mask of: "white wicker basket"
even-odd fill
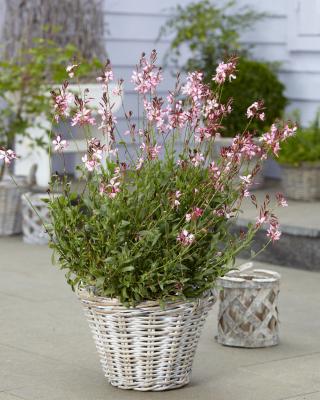
[[[223,345],[241,347],[247,347],[251,348],[272,346],[278,344],[279,338],[278,303],[280,276],[278,273],[272,271],[259,269],[255,269],[252,271],[243,271],[245,272],[234,271],[219,279],[219,284],[223,288],[220,292],[220,303],[218,319],[218,342]]]
[[[26,180],[23,178],[18,176],[14,177],[16,184],[12,181],[11,177],[6,175],[0,182],[0,235],[11,235],[21,233],[22,229],[21,204],[21,194],[28,190],[28,186]]]
[[[47,244],[49,241],[49,236],[46,232],[43,222],[48,223],[50,219],[49,209],[43,199],[48,199],[49,195],[46,193],[33,193],[29,192],[22,196],[22,213],[23,223],[22,221],[23,241],[29,244]]]
[[[284,164],[282,167],[282,181],[283,191],[286,196],[291,199],[296,200],[312,201],[313,200],[320,199],[320,165],[309,165],[305,164],[298,167],[285,166]]]
[[[111,384],[122,389],[131,389],[143,391],[160,391],[182,387],[188,383],[190,378],[193,360],[202,328],[209,310],[216,300],[216,296],[211,292],[200,299],[188,302],[178,301],[166,305],[165,309],[161,309],[158,302],[144,302],[134,308],[127,308],[121,305],[118,300],[99,297],[93,295],[84,290],[79,290],[78,294],[84,308],[97,348],[104,373]]]

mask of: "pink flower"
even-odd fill
[[[120,191],[120,187],[119,189],[120,183],[121,182],[117,181],[118,177],[116,176],[112,178],[111,177],[110,182],[107,186],[108,190],[107,196],[113,200]]]
[[[156,50],[153,50],[148,61],[143,54],[140,60],[140,63],[135,72],[134,70],[131,80],[135,85],[135,90],[139,93],[144,95],[149,92],[153,94],[162,79],[161,69],[156,67],[155,63],[157,56]]]
[[[84,107],[76,113],[72,119],[72,121],[71,126],[75,126],[77,125],[81,126],[88,125],[95,125],[95,120],[92,116],[91,114],[91,110],[87,108]]]
[[[72,64],[74,65],[70,65],[66,67],[66,72],[67,72],[69,77],[72,78],[73,78],[75,74],[75,70],[76,70],[78,66],[79,68],[79,64]]]
[[[224,83],[227,78],[228,78],[231,83],[231,79],[236,79],[235,73],[236,69],[236,60],[235,58],[231,58],[227,63],[221,62],[216,69],[216,75],[211,79],[214,80],[219,85]]]
[[[123,90],[121,86],[120,85],[118,86],[112,90],[112,94],[115,96],[122,96],[123,92]]]
[[[168,119],[168,129],[173,130],[177,128],[181,128],[185,125],[188,120],[188,114],[184,111],[182,101],[180,100],[172,104],[172,106],[168,107],[167,111]]]
[[[254,102],[251,106],[249,106],[246,113],[248,120],[249,118],[253,118],[255,117],[261,120],[262,121],[264,121],[265,117],[265,114],[262,110],[264,109],[264,102],[262,101],[256,101],[258,102]]]
[[[187,78],[187,82],[182,88],[182,93],[191,97],[194,103],[198,104],[198,103],[203,97],[207,96],[209,92],[209,88],[203,83],[203,73],[195,71],[195,72],[188,73]]]
[[[273,223],[271,224],[270,224],[269,228],[267,231],[267,237],[268,237],[274,242],[279,240],[281,236],[281,231],[279,230],[279,226],[277,223]]]
[[[283,207],[287,207],[288,205],[288,204],[284,197],[282,193],[276,193],[276,199],[278,203],[279,206]]]
[[[73,101],[74,101],[74,97],[68,90],[68,82],[65,82],[61,88],[56,92],[55,91],[51,91],[51,96],[53,100],[54,104],[54,117],[56,121],[57,123],[61,117],[68,117],[70,113],[70,106]]]
[[[162,131],[165,129],[164,124],[164,120],[166,113],[162,110],[163,100],[160,98],[154,97],[151,102],[144,100],[144,108],[146,112],[147,119],[152,122],[155,122],[158,129]]]
[[[191,163],[196,167],[200,166],[204,161],[205,159],[202,153],[198,153],[198,152],[192,157],[191,158]]]
[[[103,85],[103,90],[105,93],[108,89],[108,83],[113,80],[113,72],[111,68],[110,62],[108,59],[107,63],[104,68],[102,75],[96,78],[97,81],[102,83]]]
[[[136,170],[140,170],[142,167],[144,163],[144,160],[141,156],[138,160],[137,164],[136,165]]]
[[[96,150],[98,151],[91,153],[93,154],[85,154],[82,158],[82,160],[85,165],[85,166],[89,172],[91,172],[97,169],[100,165],[100,164],[102,157],[102,151],[100,150]]]
[[[62,152],[68,145],[67,141],[66,140],[62,140],[61,135],[57,135],[55,139],[52,142],[55,147],[54,148],[55,151]]]
[[[202,216],[203,212],[204,212],[203,209],[202,209],[198,207],[194,207],[191,213],[186,214],[186,221],[189,222],[192,220],[193,221],[195,221]]]
[[[194,241],[195,240],[195,236],[191,233],[184,229],[177,235],[177,241],[181,243],[183,246],[187,246],[191,245]]]
[[[156,144],[153,146],[148,146],[144,143],[142,143],[140,147],[147,155],[148,159],[153,160],[157,159],[159,154],[162,147],[161,145]]]
[[[9,149],[8,150],[0,149],[0,160],[4,160],[5,164],[10,165],[13,160],[18,158],[16,154],[13,150]]]
[[[239,177],[241,181],[244,181],[242,182],[246,185],[251,185],[252,183],[252,175],[250,174],[246,176],[241,176]]]

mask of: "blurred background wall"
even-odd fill
[[[258,60],[281,61],[279,77],[286,86],[286,94],[290,101],[289,110],[300,108],[302,117],[302,123],[306,124],[313,119],[320,100],[320,0],[282,0],[272,1],[238,0],[239,7],[246,4],[250,5],[258,11],[265,11],[270,15],[262,21],[256,23],[252,30],[244,35],[242,39],[245,43],[252,45],[252,53]],[[136,98],[129,82],[132,71],[142,51],[148,52],[154,48],[158,50],[160,63],[170,43],[170,37],[156,42],[160,28],[165,22],[167,17],[172,14],[171,8],[179,4],[183,6],[191,2],[187,0],[141,0],[137,1],[127,0],[103,0],[104,7],[102,11],[105,15],[106,31],[105,41],[108,55],[112,62],[117,77],[126,79],[126,102],[131,109],[135,109]],[[165,72],[166,78],[162,86],[163,94],[172,87],[173,79],[169,67]],[[0,0],[0,25],[3,21],[5,9],[5,0]],[[222,0],[213,3],[221,4]],[[182,58],[187,55],[182,54]]]

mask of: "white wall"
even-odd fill
[[[238,0],[239,5],[249,4],[257,10],[269,12],[270,16],[263,21],[256,24],[251,31],[247,32],[242,38],[243,42],[254,45],[253,54],[258,59],[282,62],[279,76],[286,86],[286,93],[291,103],[288,109],[300,108],[302,113],[302,122],[306,124],[313,119],[316,110],[320,105],[320,0],[266,0],[262,1],[250,0]],[[135,103],[135,98],[130,81],[131,72],[142,51],[148,52],[157,47],[160,62],[168,46],[168,40],[163,40],[156,44],[156,39],[161,26],[171,12],[170,8],[178,4],[183,5],[189,3],[189,0],[104,0],[106,17],[109,33],[106,39],[107,49],[117,75],[124,78],[127,82],[126,87],[126,100],[132,109]],[[165,81],[163,87],[164,91],[171,87],[173,82],[171,78]],[[166,75],[170,77],[169,71]]]

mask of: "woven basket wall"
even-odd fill
[[[282,181],[283,191],[286,196],[291,199],[298,200],[310,201],[320,199],[320,165],[311,166],[303,165],[298,167],[282,166]]]
[[[284,195],[291,199],[296,200],[301,200],[310,201],[320,199],[320,165],[311,166],[305,165],[301,165],[300,167],[296,167],[282,166],[282,183],[283,191]]]
[[[0,182],[0,235],[11,235],[21,233],[22,229],[21,201],[21,194],[26,192],[28,190],[28,186],[25,179],[21,177],[15,177],[16,185],[9,176],[5,176]]]
[[[256,269],[248,272],[240,272],[236,271],[228,274],[224,277],[219,279],[219,284],[223,288],[220,292],[220,302],[218,320],[218,343],[229,346],[254,348],[272,346],[278,344],[279,338],[278,303],[280,276],[277,272]]]
[[[104,373],[111,384],[122,389],[131,389],[143,391],[161,391],[181,387],[189,383],[193,360],[202,328],[209,310],[216,300],[215,295],[211,293],[196,301],[184,302],[175,302],[168,304],[163,311],[157,302],[145,302],[134,308],[127,308],[123,306],[116,300],[94,296],[81,289],[78,294],[84,308],[97,348]]]
[[[22,223],[23,239],[24,242],[30,244],[47,244],[49,241],[49,236],[46,232],[43,222],[48,223],[50,219],[49,209],[43,199],[48,199],[49,195],[46,193],[35,193],[27,192],[22,198],[22,215],[23,219]],[[31,201],[32,207],[30,204]]]

